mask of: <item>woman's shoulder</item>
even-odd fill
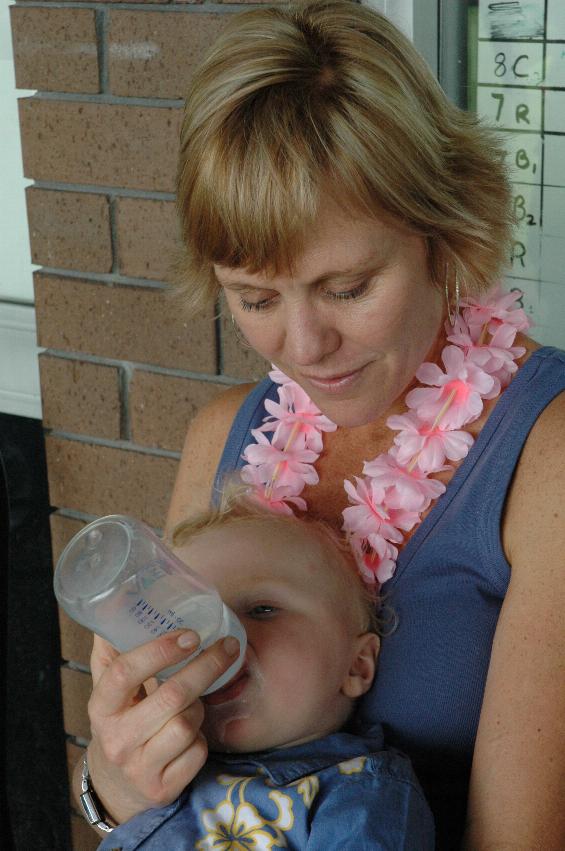
[[[555,395],[550,391],[550,398],[537,418],[527,436],[515,472],[506,503],[504,530],[504,547],[510,563],[516,568],[524,559],[526,552],[537,561],[540,549],[565,547],[565,514],[562,509],[565,501],[565,389]],[[565,355],[562,356],[560,373],[565,375]]]
[[[209,504],[215,473],[233,422],[242,403],[257,384],[246,383],[232,386],[228,388],[202,407],[189,425],[179,466],[166,524],[168,531],[186,517],[206,510]]]
[[[187,447],[191,454],[197,453],[201,461],[212,454],[217,455],[216,463],[218,460],[234,420],[241,406],[250,393],[257,385],[253,383],[245,383],[229,387],[202,407],[189,425],[183,455],[184,457]]]
[[[230,418],[228,429],[240,406],[252,390],[257,386],[257,382],[251,382],[229,386],[201,408],[193,420],[189,428],[196,427],[203,421],[209,423],[213,422],[219,425],[224,424],[227,418]]]
[[[561,391],[550,400],[541,412],[530,430],[522,452],[516,472],[515,484],[525,491],[537,491],[536,496],[543,501],[540,489],[535,487],[537,482],[543,483],[544,492],[547,485],[547,477],[554,479],[556,474],[561,488],[565,469],[565,391]]]

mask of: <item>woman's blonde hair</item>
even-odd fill
[[[178,205],[186,253],[179,265],[179,280],[193,309],[214,300],[218,290],[212,263],[270,273],[291,268],[317,215],[322,193],[328,193],[350,212],[377,217],[387,213],[427,239],[432,279],[442,285],[449,266],[470,290],[486,289],[497,277],[507,257],[511,224],[510,191],[501,143],[494,131],[481,125],[476,117],[451,104],[422,58],[409,41],[382,14],[350,0],[311,0],[282,7],[253,9],[234,16],[195,75],[187,97],[182,133],[178,180]]]

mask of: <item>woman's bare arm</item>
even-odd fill
[[[215,473],[232,424],[239,407],[254,385],[250,384],[242,384],[230,388],[199,411],[188,429],[170,504],[166,525],[166,531],[168,535],[178,523],[190,516],[206,510],[209,505]]]
[[[473,761],[465,848],[471,851],[561,851],[565,846],[565,690],[564,686],[565,536],[565,393],[550,403],[529,436],[509,495],[504,524],[504,545],[513,572],[496,631]]]

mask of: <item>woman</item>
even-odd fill
[[[323,451],[315,467],[320,481],[303,489],[309,511],[341,529],[348,500],[342,481],[360,476],[364,462],[389,451],[395,434],[386,424],[390,417],[404,414],[420,375],[437,375],[451,335],[460,331],[460,295],[472,299],[493,285],[508,255],[510,195],[500,149],[490,132],[447,102],[435,80],[408,42],[382,17],[364,7],[339,0],[288,9],[258,9],[236,17],[195,78],[189,94],[182,138],[178,196],[187,256],[183,277],[192,306],[224,294],[234,322],[249,344],[297,384],[338,428],[325,434]],[[361,717],[383,721],[390,742],[411,755],[435,811],[440,846],[458,848],[464,826],[466,849],[559,849],[565,844],[559,785],[563,764],[563,695],[559,680],[563,585],[558,574],[565,549],[565,526],[562,513],[565,464],[565,354],[541,348],[521,333],[509,341],[518,370],[502,395],[488,383],[477,415],[464,423],[475,444],[467,457],[453,452],[431,479],[447,486],[444,496],[421,511],[421,523],[405,522],[402,540],[390,535],[385,556],[365,543],[359,557],[397,572],[382,588],[399,624],[384,641],[376,685],[366,698]],[[182,652],[164,638],[121,656],[97,640],[92,665],[95,686],[90,706],[93,737],[88,753],[92,783],[104,808],[120,822],[146,807],[173,800],[201,767],[206,755],[198,696],[230,660],[216,647],[141,701],[141,683]],[[255,388],[236,386],[201,412],[189,430],[170,509],[169,528],[213,499],[214,479],[253,458],[251,431],[265,418],[264,398],[277,399],[276,386],[268,380]]]

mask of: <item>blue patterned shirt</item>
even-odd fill
[[[211,754],[205,767],[175,802],[162,808],[147,810],[121,825],[104,839],[98,851],[260,851],[279,848],[309,851],[434,851],[434,829],[432,816],[408,759],[396,751],[384,748],[381,727],[373,727],[365,737],[342,732],[301,745],[254,754]]]

